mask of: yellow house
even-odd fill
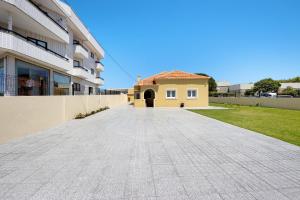
[[[152,76],[142,80],[138,80],[137,84],[134,87],[134,103],[135,107],[203,107],[208,106],[208,83],[209,77],[188,73],[181,71],[174,71],[170,72],[163,72],[159,74]]]
[[[129,87],[127,96],[128,98],[128,102],[131,104],[135,103],[134,102],[134,88],[130,88]]]

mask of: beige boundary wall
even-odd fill
[[[210,103],[224,103],[233,104],[246,105],[250,105],[254,106],[259,104],[261,106],[279,108],[300,110],[300,98],[255,98],[239,97],[241,98],[235,97],[210,97],[209,99]]]
[[[78,113],[86,113],[107,106],[111,108],[118,106],[127,104],[127,95],[99,95],[95,96],[56,96],[34,97],[0,97],[0,144],[16,138],[19,138],[35,132],[43,130],[57,125],[64,122],[75,118]]]

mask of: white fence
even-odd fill
[[[210,97],[209,99],[210,103],[224,103],[231,104],[246,105],[250,105],[254,106],[257,105],[267,107],[279,108],[290,109],[300,110],[300,98],[259,98],[239,97]]]
[[[50,96],[28,97],[1,97],[0,100],[0,143],[3,143],[15,138],[21,137],[35,132],[55,126],[68,120],[74,119],[77,114],[81,113],[85,113],[97,110],[101,107],[109,106],[111,108],[121,105],[127,104],[127,95],[120,94],[122,95],[108,95],[86,96]]]

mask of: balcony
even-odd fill
[[[88,50],[80,44],[74,44],[74,57],[82,59],[88,59],[89,57]]]
[[[88,70],[85,68],[81,66],[74,66],[73,68],[72,75],[83,79],[88,79],[89,75]]]
[[[36,60],[34,61],[39,62],[58,70],[66,71],[70,70],[72,66],[68,58],[64,57],[64,55],[61,55],[52,50],[40,45],[29,38],[25,37],[19,33],[0,27],[0,51],[2,50],[23,56],[26,58]]]
[[[96,61],[96,70],[99,72],[103,72],[104,70],[104,66],[100,61]]]
[[[69,43],[69,35],[65,28],[63,27],[51,17],[48,13],[44,11],[33,2],[30,0],[2,0],[0,3],[0,8],[5,8],[5,10],[10,10],[9,15],[11,15],[13,20],[13,25],[19,27],[17,28],[23,29],[29,31],[35,30],[40,35],[65,43]],[[0,9],[0,14],[2,11]]]
[[[95,82],[95,84],[100,85],[100,86],[104,85],[104,79],[100,77],[96,77]]]

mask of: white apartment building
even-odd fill
[[[95,94],[97,89],[104,84],[104,81],[99,74],[104,71],[104,67],[101,61],[104,57],[104,50],[83,24],[71,8],[65,3],[60,0],[0,0],[0,96],[31,96],[54,95],[82,95]]]

